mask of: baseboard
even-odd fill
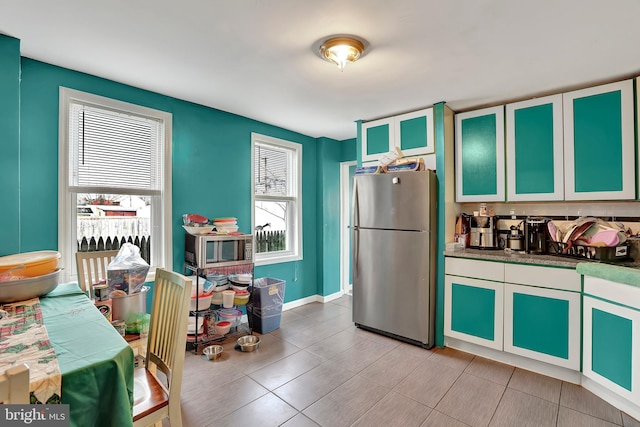
[[[569,382],[574,384],[581,385],[582,373],[566,368],[553,365],[521,356],[489,348],[450,337],[445,337],[445,346],[480,356],[510,365],[534,372]]]
[[[317,302],[326,303],[342,297],[345,294],[341,291],[340,291],[333,294],[325,296],[318,295],[314,295],[293,301],[283,304],[282,310],[284,311],[299,307],[310,303]]]

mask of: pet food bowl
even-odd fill
[[[223,352],[223,347],[220,345],[210,345],[212,346],[205,347],[203,350],[203,354],[207,359],[208,360],[215,360],[221,357],[221,356]]]
[[[259,337],[254,335],[247,335],[241,337],[236,341],[242,352],[251,352],[257,349],[261,341]]]

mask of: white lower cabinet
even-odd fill
[[[444,334],[454,338],[495,349],[502,350],[503,346],[503,283],[449,275],[445,275],[445,317]]]
[[[535,266],[447,257],[445,264],[445,301],[444,336],[448,337],[575,371],[580,371],[580,352],[581,278],[573,269]]]
[[[580,293],[506,283],[504,289],[504,351],[578,371],[580,370]]]
[[[640,308],[640,288],[585,276],[584,281],[585,287],[583,301],[583,375],[631,402],[640,403]]]

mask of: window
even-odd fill
[[[252,220],[255,236],[255,264],[261,265],[302,259],[302,230],[301,171],[302,145],[253,133],[252,138],[252,187],[254,211]]]
[[[75,253],[93,244],[98,249],[114,249],[127,240],[140,246],[143,256],[150,263],[152,272],[159,266],[171,265],[171,130],[172,116],[168,113],[65,88],[60,88],[59,181],[59,247],[66,280],[76,280]]]

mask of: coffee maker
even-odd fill
[[[548,218],[530,217],[525,220],[525,252],[532,254],[543,254],[547,253],[547,239],[546,239],[548,224],[547,226]]]
[[[469,247],[479,249],[498,249],[498,229],[497,224],[498,218],[494,216],[473,215],[475,216],[470,217],[470,238]]]

